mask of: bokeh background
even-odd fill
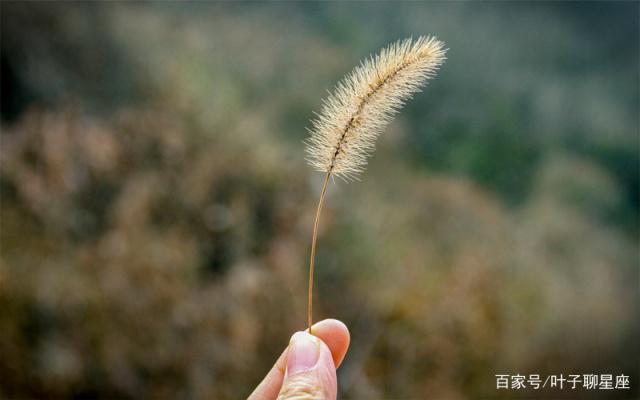
[[[187,3],[179,2],[47,3],[1,2],[2,127],[0,157],[0,398],[246,398],[286,345],[292,332],[305,328],[307,260],[315,205],[323,177],[305,165],[302,140],[323,96],[358,61],[396,39],[434,33],[449,46],[448,61],[426,90],[411,101],[381,139],[361,183],[331,185],[321,226],[317,263],[316,319],[332,317],[345,321],[352,333],[352,347],[338,375],[341,399],[437,399],[545,397],[638,398],[639,375],[638,272],[640,190],[639,101],[639,7],[637,2],[563,2]],[[631,376],[631,391],[496,392],[495,374],[517,374],[623,373]]]

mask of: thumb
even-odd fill
[[[330,350],[322,340],[306,332],[297,332],[292,337],[287,352],[287,364],[285,377],[282,387],[278,396],[278,400],[288,399],[295,400],[315,400],[320,399],[335,400],[337,395],[336,368]]]

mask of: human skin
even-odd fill
[[[350,342],[350,336],[347,327],[340,321],[333,319],[327,319],[312,325],[312,336],[307,331],[294,333],[288,346],[283,352],[266,376],[249,397],[248,400],[261,400],[292,399],[296,400],[319,399],[335,400],[337,395],[337,387],[336,370],[344,358]]]

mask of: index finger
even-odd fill
[[[313,335],[321,339],[331,351],[332,357],[336,368],[341,364],[347,351],[350,341],[350,335],[348,329],[345,324],[340,321],[333,319],[326,319],[313,325],[312,330]],[[269,372],[263,380],[249,397],[248,400],[272,400],[276,399],[281,388],[287,363],[287,349],[285,349]]]

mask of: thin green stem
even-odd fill
[[[331,172],[328,172],[325,177],[316,213],[313,231],[311,249],[310,258],[308,292],[308,305],[307,316],[309,333],[311,333],[312,321],[313,291],[313,284],[315,260],[316,245],[319,222],[326,192]]]

